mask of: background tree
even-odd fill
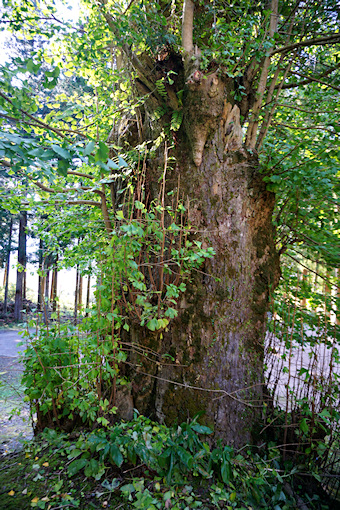
[[[27,237],[26,233],[27,225],[27,211],[22,211],[19,218],[18,241],[18,258],[17,265],[16,288],[15,296],[14,313],[14,319],[19,322],[22,318],[22,312],[24,303],[25,293],[25,276],[27,256],[26,249],[27,242],[26,241]]]

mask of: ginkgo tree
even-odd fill
[[[86,209],[113,250],[117,237],[117,222],[133,221],[119,232],[136,234],[139,221],[150,228],[153,220],[150,204],[159,204],[161,232],[165,233],[159,251],[150,252],[150,242],[140,245],[140,252],[133,251],[133,257],[145,270],[137,286],[157,289],[145,306],[127,287],[121,295],[126,317],[132,309],[135,316],[124,329],[124,343],[138,347],[127,352],[123,372],[132,383],[128,397],[139,411],[165,421],[182,420],[204,411],[203,420],[214,429],[215,437],[239,446],[250,441],[263,404],[263,347],[269,296],[280,279],[279,255],[294,243],[305,243],[334,267],[338,264],[336,217],[338,203],[338,123],[336,97],[340,87],[338,44],[340,40],[338,4],[335,0],[305,2],[285,0],[230,2],[221,0],[136,2],[84,1],[80,23],[62,22],[52,2],[8,2],[1,25],[29,39],[38,35],[47,42],[26,61],[15,60],[2,67],[0,100],[2,125],[1,146],[2,163],[35,184],[25,201],[50,211],[60,207]],[[180,216],[182,207],[189,226],[186,241],[197,245],[201,267],[182,288],[181,299],[175,299],[175,313],[165,321],[160,304],[167,300],[169,266],[164,256],[175,237],[171,234],[171,218]],[[32,94],[28,76],[37,73],[44,62],[50,66],[43,81],[44,93]],[[72,83],[66,92],[60,86],[66,78]],[[142,307],[152,315],[137,315]],[[85,86],[77,89],[77,81],[82,80]],[[178,273],[184,268],[178,260]]]

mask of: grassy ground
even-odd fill
[[[116,495],[103,487],[100,483],[80,475],[70,479],[65,472],[67,460],[48,450],[42,452],[10,454],[3,458],[0,464],[0,509],[17,510],[33,508],[47,508],[51,509],[64,508],[78,508],[82,509],[101,508],[127,508],[120,495]]]
[[[196,508],[204,510],[227,508],[221,499],[221,505],[213,503],[209,491],[213,481],[195,479],[191,485],[187,481],[170,489],[156,473],[143,466],[124,464],[119,468],[110,467],[106,470],[104,479],[97,481],[93,478],[86,477],[83,472],[71,477],[68,473],[68,467],[71,462],[60,448],[42,443],[33,443],[24,451],[14,454],[10,454],[0,460],[0,509],[17,510],[33,508],[41,508],[50,510],[78,508],[84,510],[105,508],[126,510],[139,509],[150,510],[174,508],[190,510]],[[195,491],[195,498],[190,494]]]

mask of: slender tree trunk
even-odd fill
[[[39,273],[38,280],[38,296],[37,301],[38,311],[42,311],[43,309],[43,297],[44,293],[43,278],[43,243],[42,239],[39,240],[38,261],[39,266],[38,275]]]
[[[76,279],[75,292],[74,311],[74,323],[76,326],[77,322],[78,306],[79,288],[79,269],[77,265],[76,272]]]
[[[49,268],[48,267],[46,271],[45,284],[45,290],[44,301],[45,305],[44,305],[47,311],[49,310],[49,300],[50,282],[50,274],[51,272]]]
[[[13,219],[11,218],[9,230],[9,234],[7,250],[7,255],[5,268],[4,283],[4,306],[3,311],[5,317],[7,314],[8,291],[9,281],[10,261],[11,247],[12,239],[13,223]]]
[[[27,297],[26,295],[27,293],[27,274],[25,270],[23,278],[23,301],[25,301]]]
[[[337,267],[336,272],[337,279],[336,288],[337,307],[336,312],[336,323],[339,327],[340,323],[340,268],[338,268]]]
[[[20,213],[19,228],[18,255],[18,265],[16,285],[14,316],[15,320],[17,321],[21,320],[22,316],[23,298],[24,276],[24,272],[26,269],[26,238],[27,216],[27,212]]]
[[[52,278],[51,291],[51,295],[52,311],[55,312],[57,308],[57,292],[58,272],[58,268],[57,266],[58,258],[56,258],[55,266],[53,269]]]
[[[90,298],[91,280],[91,276],[89,273],[87,283],[86,304],[86,309],[87,311],[89,308],[90,302]],[[86,317],[88,316],[88,312],[86,311],[85,316]]]
[[[83,278],[81,274],[79,274],[78,289],[78,310],[80,311],[82,306],[82,302],[83,286]]]

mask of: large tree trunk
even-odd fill
[[[216,254],[195,276],[179,306],[179,317],[170,324],[169,332],[163,332],[163,338],[141,329],[132,333],[133,339],[158,352],[158,363],[152,363],[147,359],[136,355],[129,360],[136,363],[136,370],[131,373],[134,404],[140,411],[169,423],[184,420],[204,411],[203,421],[214,429],[214,437],[237,447],[253,440],[262,407],[263,363],[263,347],[269,291],[277,285],[279,274],[278,257],[275,250],[272,217],[275,196],[267,190],[260,174],[257,156],[243,148],[238,106],[231,105],[230,86],[212,74],[208,79],[188,82],[184,127],[179,134],[176,150],[176,167],[167,173],[169,189],[175,189],[180,176],[180,195],[190,202],[190,221],[197,229],[197,237],[215,249]],[[159,168],[164,167],[159,160],[155,163],[150,162],[148,173],[148,191],[152,197],[158,195]],[[162,355],[169,353],[176,359],[174,364],[162,364]]]
[[[14,319],[17,321],[21,320],[22,316],[23,300],[24,278],[26,267],[26,238],[27,216],[27,212],[20,213],[19,228],[18,255],[18,266],[16,284],[15,304],[14,313]]]

